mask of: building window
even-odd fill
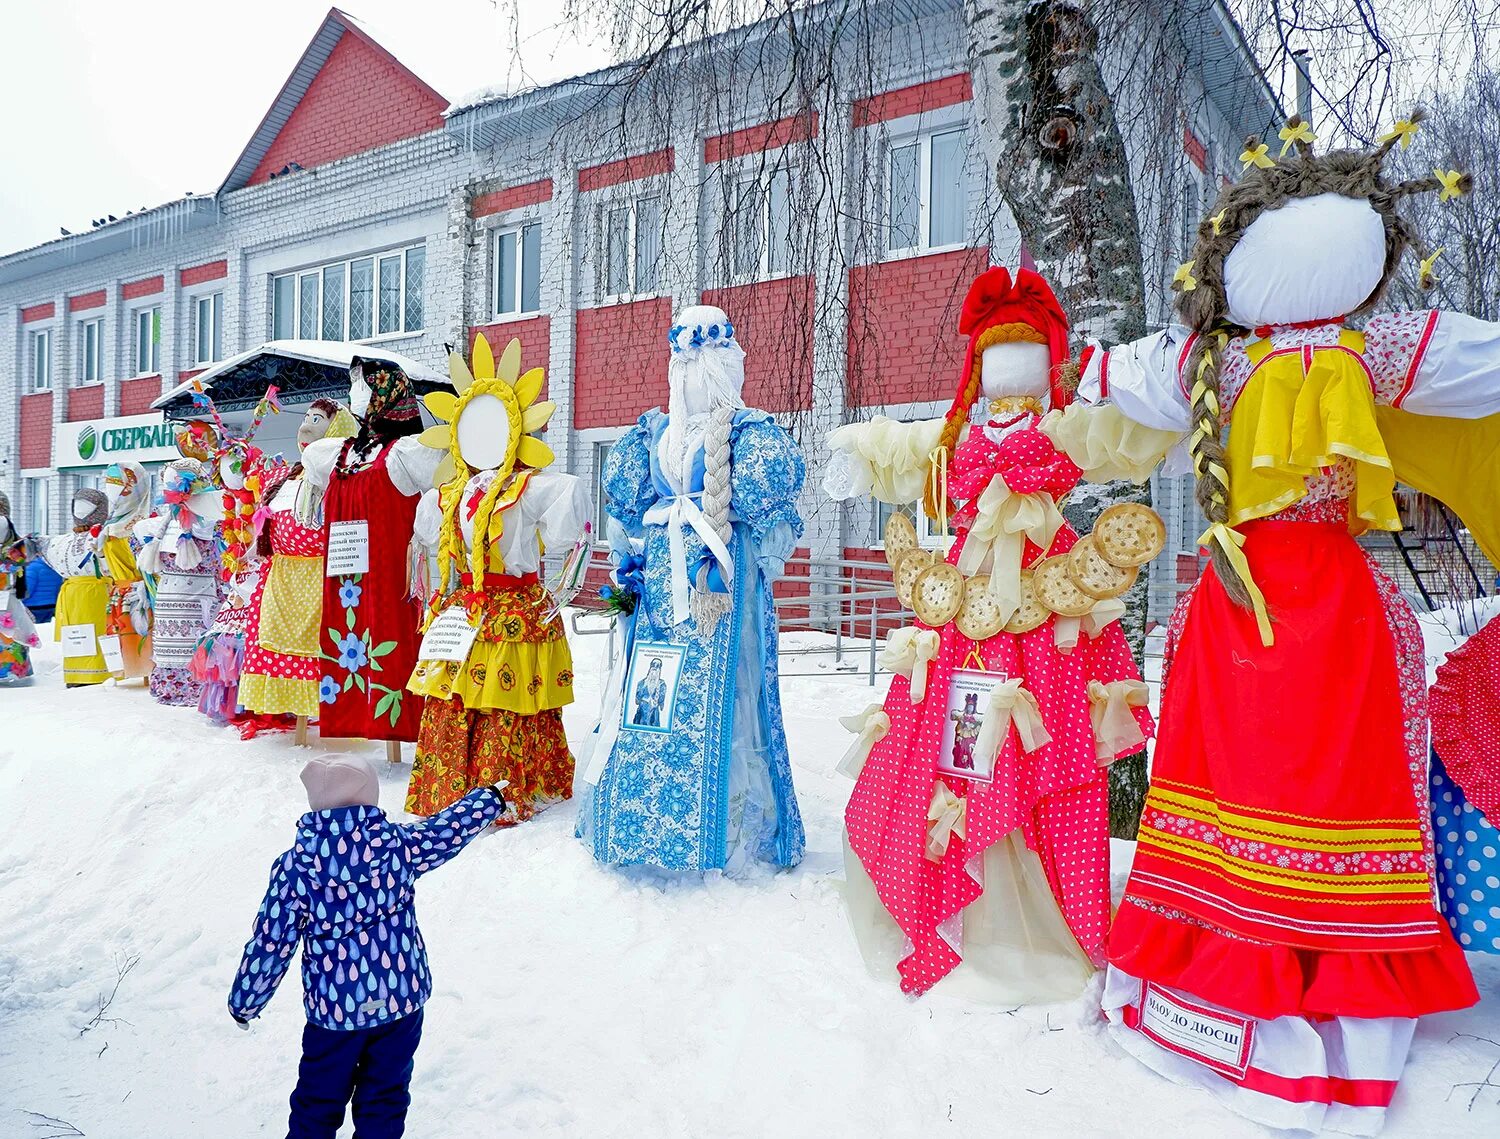
[[[79,330],[80,337],[79,346],[80,365],[77,374],[76,383],[81,384],[90,384],[102,382],[104,373],[103,348],[103,319],[96,319],[81,323]]]
[[[50,502],[48,492],[50,482],[49,478],[29,478],[25,480],[27,485],[27,502],[29,518],[29,530],[31,534],[47,535],[52,533],[50,518]]]
[[[942,530],[936,521],[928,517],[920,501],[906,506],[896,506],[876,500],[873,521],[876,530],[871,548],[884,548],[884,532],[889,519],[899,511],[904,511],[913,521],[921,547],[946,551],[952,540],[951,521],[948,530]]]
[[[601,230],[604,270],[603,293],[606,299],[653,295],[659,287],[659,266],[662,242],[662,219],[661,198],[655,194],[608,205],[602,212]]]
[[[965,168],[966,131],[961,128],[920,134],[891,144],[887,148],[886,193],[887,251],[895,253],[924,252],[963,245],[966,235],[966,202],[968,186]]]
[[[195,310],[194,328],[195,346],[195,363],[200,366],[217,362],[223,358],[223,330],[224,296],[221,292],[196,298],[194,302]]]
[[[51,330],[41,330],[30,333],[31,391],[49,391],[52,385]]]
[[[595,515],[594,526],[594,541],[602,543],[607,541],[607,530],[609,517],[606,507],[607,496],[604,489],[603,478],[605,467],[615,440],[594,442],[593,447],[593,466]]]
[[[494,314],[499,316],[540,312],[540,248],[541,228],[539,223],[530,223],[497,231],[494,240]]]
[[[160,343],[161,327],[159,306],[136,311],[134,324],[135,375],[142,376],[160,373]]]
[[[790,269],[792,235],[790,189],[790,171],[779,166],[769,170],[746,174],[733,183],[730,194],[729,215],[725,229],[729,245],[728,264],[733,281],[749,281],[785,275]]]
[[[423,331],[425,316],[425,247],[418,246],[340,261],[274,277],[271,282],[272,332],[275,339],[367,340],[380,336],[409,334]]]

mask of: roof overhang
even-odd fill
[[[167,242],[192,232],[213,226],[219,219],[219,209],[215,198],[205,196],[185,198],[117,220],[90,231],[61,237],[0,258],[0,286],[51,271],[138,248]]]
[[[201,418],[202,413],[195,408],[190,393],[200,389],[210,396],[221,413],[253,408],[273,383],[282,402],[299,404],[326,397],[347,400],[350,388],[349,369],[355,357],[378,360],[398,366],[410,377],[419,394],[452,387],[449,377],[398,353],[365,344],[341,341],[286,340],[269,342],[221,362],[183,382],[153,402],[152,408],[161,410],[171,419]]]

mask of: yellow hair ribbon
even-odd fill
[[[1212,542],[1217,542],[1229,561],[1231,567],[1249,593],[1262,644],[1268,648],[1275,643],[1264,595],[1253,579],[1247,558],[1243,551],[1245,536],[1224,523],[1212,523],[1198,539],[1199,546],[1207,548]]]
[[[1183,292],[1193,291],[1198,286],[1198,281],[1192,274],[1192,270],[1195,264],[1195,260],[1188,260],[1178,266],[1172,279],[1172,284],[1180,286]]]
[[[1444,251],[1445,247],[1440,246],[1428,257],[1421,260],[1420,265],[1420,282],[1426,287],[1438,279],[1433,272],[1437,261]]]
[[[1460,183],[1463,176],[1462,172],[1458,170],[1452,170],[1444,171],[1436,168],[1434,175],[1441,184],[1441,188],[1438,201],[1443,202],[1462,196],[1465,192]]]
[[[1221,235],[1223,222],[1227,212],[1227,207],[1211,217],[1212,231],[1214,235]]]
[[[1385,144],[1399,139],[1402,150],[1407,149],[1413,140],[1419,128],[1419,123],[1409,119],[1398,119],[1392,129],[1379,137],[1378,142]]]
[[[947,517],[948,499],[947,489],[948,477],[948,449],[940,446],[929,453],[929,470],[938,504],[938,513],[939,535],[945,539],[948,533],[948,521]]]
[[[1268,145],[1263,142],[1253,148],[1248,147],[1238,155],[1243,167],[1252,165],[1266,170],[1275,166],[1274,160],[1268,157]]]
[[[1316,139],[1307,122],[1299,119],[1295,124],[1289,123],[1278,132],[1278,137],[1282,140],[1283,144],[1279,153],[1283,157],[1295,143],[1301,141],[1310,144]]]

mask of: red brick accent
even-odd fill
[[[162,383],[160,375],[149,375],[121,382],[119,392],[120,405],[118,414],[124,416],[149,413],[151,403],[162,394]]]
[[[507,187],[499,190],[477,195],[472,199],[470,211],[472,217],[476,218],[539,204],[551,200],[553,196],[553,183],[550,178],[529,183]]]
[[[179,282],[182,287],[189,287],[226,278],[228,269],[227,260],[219,260],[211,262],[184,268],[179,271]]]
[[[577,184],[580,192],[587,192],[670,172],[675,168],[674,148],[668,147],[659,150],[588,167],[580,168],[577,174]]]
[[[850,271],[847,384],[849,405],[862,406],[951,399],[956,390],[967,341],[956,332],[960,310],[970,281],[990,263],[987,247],[858,266]]]
[[[668,393],[666,332],[671,327],[671,299],[656,299],[579,310],[576,314],[573,426],[582,428],[631,425],[641,413],[655,406],[666,407]]]
[[[751,154],[774,149],[816,138],[818,133],[818,117],[816,112],[781,119],[706,138],[704,144],[705,162],[711,164]]]
[[[809,409],[812,405],[812,364],[814,285],[811,277],[799,276],[704,292],[701,303],[722,308],[729,316],[735,328],[735,334],[746,353],[746,383],[743,397],[749,406],[776,412]]]
[[[964,72],[936,80],[881,93],[857,100],[853,107],[853,126],[864,127],[906,116],[935,110],[972,100],[972,81],[969,73]]]
[[[207,369],[203,368],[194,369],[179,371],[177,383],[182,383],[200,374]]]
[[[86,293],[69,296],[67,304],[69,313],[91,310],[105,306],[106,301],[106,290],[100,289]]]
[[[1183,133],[1183,145],[1185,153],[1200,172],[1207,173],[1207,150],[1205,145],[1191,129],[1185,127]]]
[[[55,303],[49,301],[22,308],[20,312],[22,323],[52,318],[55,314]]]
[[[364,33],[350,25],[344,33],[250,177],[249,184],[263,183],[294,160],[307,169],[441,128],[447,101]]]
[[[52,465],[52,392],[45,392],[20,397],[20,464],[23,469],[36,469],[47,468]]]
[[[1177,583],[1181,585],[1190,585],[1196,583],[1202,575],[1207,559],[1197,554],[1189,553],[1176,554],[1175,573]]]
[[[511,339],[518,338],[521,342],[521,367],[523,373],[535,367],[546,368],[550,383],[551,367],[551,318],[545,314],[531,318],[471,328],[468,335],[468,343],[471,353],[475,338],[480,332],[484,333],[497,360]],[[548,390],[544,383],[543,394]]]
[[[122,299],[129,300],[154,295],[160,293],[164,290],[164,276],[159,274],[155,276],[132,282],[127,283],[122,286]]]
[[[104,400],[105,390],[102,382],[82,387],[69,389],[67,393],[66,420],[70,422],[101,418],[104,413]]]

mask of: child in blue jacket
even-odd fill
[[[358,1139],[398,1139],[404,1133],[414,1055],[431,986],[425,951],[413,908],[415,878],[451,859],[507,809],[499,787],[481,787],[427,820],[411,825],[392,824],[378,806],[379,782],[373,763],[355,755],[310,760],[301,774],[311,810],[300,818],[295,845],[272,863],[270,882],[228,1000],[230,1013],[243,1029],[267,1005],[301,941],[306,1026],[297,1085],[292,1093],[288,1139],[334,1139],[351,1099]]]

